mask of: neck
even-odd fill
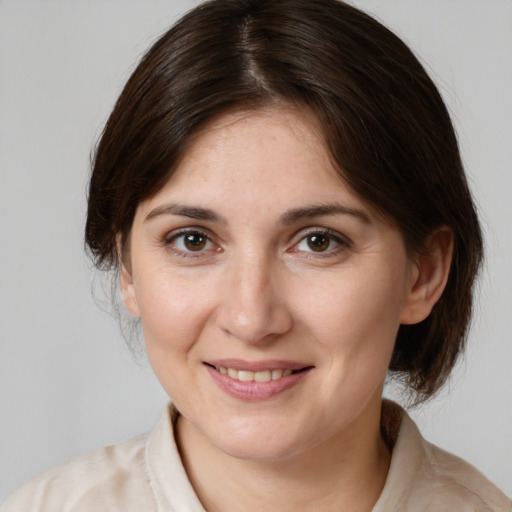
[[[239,510],[246,512],[265,510],[269,512],[286,510],[319,512],[346,509],[355,512],[367,512],[371,511],[384,486],[390,460],[390,453],[380,433],[380,407],[377,415],[373,414],[363,419],[366,424],[363,430],[359,421],[346,431],[309,450],[285,459],[276,461],[246,460],[237,459],[218,450],[191,424],[181,416],[176,428],[179,449],[190,480],[203,505],[208,512],[229,512]]]

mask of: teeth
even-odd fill
[[[274,369],[276,370],[272,370],[272,376],[271,374],[272,380],[276,380],[282,377],[283,375],[283,370],[281,369]]]
[[[254,372],[250,371],[244,371],[240,370],[242,371],[238,371],[238,380],[245,382],[254,381]]]
[[[268,382],[271,380],[272,376],[270,369],[265,371],[259,371],[254,373],[254,380],[258,382]]]
[[[222,374],[243,382],[269,382],[272,380],[276,380],[292,374],[292,369],[282,369],[266,370],[254,372],[247,370],[238,370],[231,368],[219,367],[215,367],[216,370]]]

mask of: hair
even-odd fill
[[[418,324],[400,326],[389,370],[407,384],[417,404],[433,396],[448,377],[464,345],[471,314],[474,282],[483,256],[481,231],[461,161],[456,136],[447,110],[436,87],[416,57],[401,40],[372,17],[339,0],[209,0],[186,14],[149,49],[127,82],[107,122],[96,150],[90,182],[85,240],[95,264],[99,269],[118,269],[120,262],[116,244],[118,237],[126,244],[138,204],[156,193],[166,183],[193,138],[208,121],[227,112],[287,105],[310,111],[318,121],[328,151],[340,175],[358,196],[388,219],[401,231],[409,255],[422,250],[428,236],[441,226],[448,226],[454,233],[454,253],[445,291],[427,319]]]

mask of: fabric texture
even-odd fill
[[[177,412],[171,405],[150,433],[121,444],[100,449],[37,476],[15,491],[0,508],[1,512],[177,512],[205,512],[189,481],[176,446],[173,430]],[[391,466],[382,493],[372,512],[512,512],[512,502],[470,464],[424,440],[415,424],[402,408],[390,401],[384,401],[382,419],[382,432],[392,450]]]

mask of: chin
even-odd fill
[[[302,440],[298,439],[286,426],[273,424],[269,427],[267,424],[263,425],[259,422],[251,422],[250,426],[244,426],[238,425],[237,428],[224,428],[220,435],[216,433],[211,436],[210,440],[219,450],[232,457],[243,460],[264,461],[278,461],[288,459],[304,449],[306,443]]]
[[[218,447],[226,454],[236,459],[251,461],[279,461],[287,459],[296,454],[298,450],[291,446],[289,442],[281,444],[275,442],[269,443],[262,439],[247,441],[242,439],[238,442],[230,442]]]

